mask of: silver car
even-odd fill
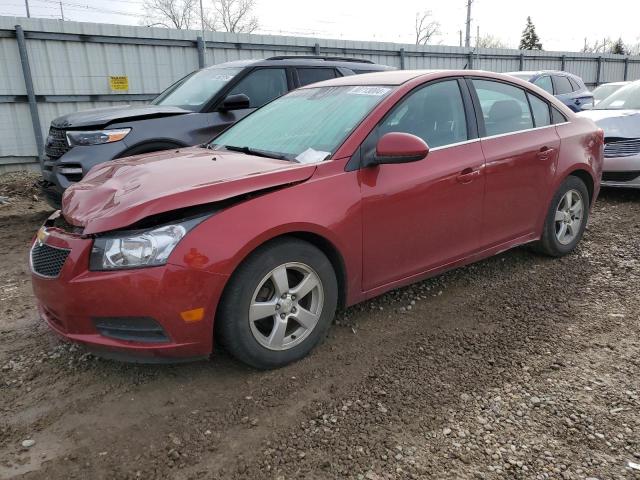
[[[597,104],[593,110],[582,112],[578,114],[592,119],[605,132],[604,166],[601,186],[640,188],[640,80],[631,83],[623,87]]]

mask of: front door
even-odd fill
[[[461,88],[467,87],[454,79],[428,84],[408,94],[387,116],[362,146],[362,156],[374,155],[376,139],[389,132],[405,132],[419,136],[427,142],[431,151],[425,159],[413,163],[381,165],[360,170],[363,213],[363,289],[368,290],[427,271],[462,258],[477,250],[480,245],[484,187],[484,159],[479,140],[469,140],[476,135],[472,127],[467,121]]]

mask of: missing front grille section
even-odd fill
[[[120,340],[147,343],[164,343],[169,342],[169,338],[159,323],[151,317],[97,317],[92,319],[96,329],[102,336]]]

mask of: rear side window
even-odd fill
[[[421,138],[432,148],[444,146],[468,140],[466,117],[461,93],[457,80],[448,80],[428,85],[411,93],[401,101],[380,125],[378,131],[380,136],[390,132],[400,132],[413,134]]]
[[[562,113],[554,107],[552,107],[552,120],[553,124],[557,124],[566,122],[567,120],[563,113]]]
[[[553,88],[551,79],[552,78],[547,75],[546,75],[536,79],[533,83],[544,90],[553,95]]]
[[[253,71],[236,85],[228,95],[243,93],[250,98],[250,108],[257,108],[282,95],[287,92],[287,82],[285,70],[281,68],[266,68]]]
[[[574,90],[571,85],[568,78],[564,76],[554,76],[554,80],[556,88],[556,94],[559,95],[570,93]]]
[[[300,86],[304,86],[313,83],[319,82],[325,80],[331,79],[336,77],[335,69],[329,68],[297,68],[298,77],[300,84]]]
[[[474,79],[472,81],[480,103],[487,136],[509,133],[533,128],[533,121],[526,95],[524,90],[512,85],[495,81]]]
[[[551,120],[550,116],[549,105],[546,101],[542,100],[534,95],[527,93],[531,107],[534,119],[535,127],[540,127],[547,126],[551,124]]]
[[[577,91],[581,89],[582,88],[579,83],[575,80],[569,77],[568,78],[570,83],[573,91]]]

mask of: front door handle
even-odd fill
[[[480,170],[471,168],[466,168],[461,172],[457,175],[456,179],[459,183],[463,183],[463,184],[472,182],[476,178],[480,175]]]
[[[555,149],[550,147],[545,146],[541,148],[540,149],[537,154],[537,157],[542,160],[547,160],[555,151]]]

